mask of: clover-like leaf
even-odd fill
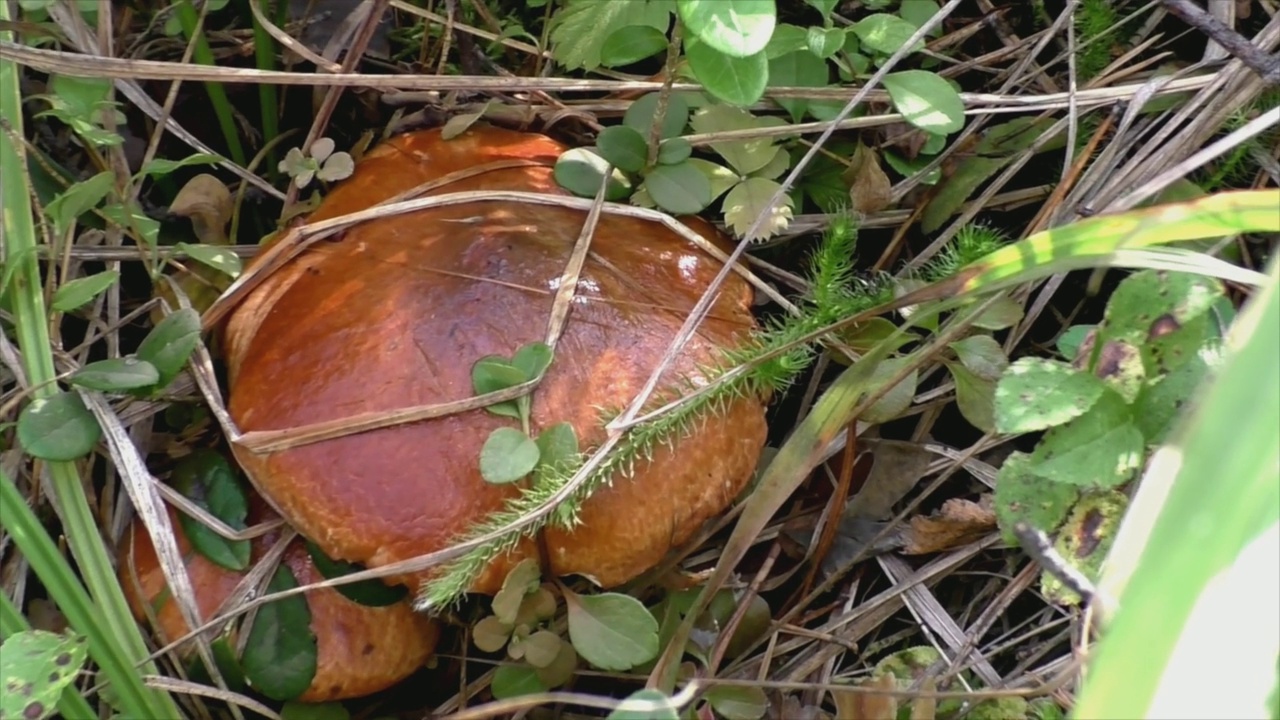
[[[725,197],[723,203],[726,222],[737,236],[752,242],[767,239],[788,226],[793,216],[793,199],[785,193],[777,203],[769,207],[769,202],[781,187],[776,181],[760,177],[751,177],[736,185]],[[755,232],[749,232],[759,215],[767,210],[767,216]]]
[[[493,431],[482,447],[480,458],[480,468],[482,477],[488,482],[495,484],[504,484],[517,481],[528,475],[537,464],[540,453],[538,446],[535,441],[516,428],[504,427]]]

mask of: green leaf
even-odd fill
[[[996,158],[974,155],[962,159],[954,173],[943,181],[934,197],[926,206],[921,218],[921,228],[926,232],[932,232],[938,228],[949,218],[956,213],[969,197],[989,178],[1010,162],[1008,158]]]
[[[770,60],[789,53],[808,49],[808,29],[791,24],[781,23],[776,28],[765,50],[767,56]]]
[[[1158,377],[1146,384],[1139,394],[1134,404],[1135,422],[1149,444],[1163,444],[1176,420],[1182,416],[1186,407],[1197,391],[1212,375],[1211,371],[1217,368],[1221,362],[1220,355],[1196,354],[1192,359],[1162,377]]]
[[[77,309],[85,305],[112,286],[119,278],[119,272],[111,270],[72,280],[62,284],[55,292],[52,299],[51,306],[55,311],[68,312]]]
[[[679,720],[678,709],[666,695],[657,689],[646,689],[634,692],[607,716],[606,720]]]
[[[1031,456],[1031,472],[1055,482],[1095,488],[1111,488],[1126,482],[1133,477],[1143,462],[1144,438],[1133,421],[1131,409],[1117,393],[1107,390],[1088,412],[1068,423],[1048,430]]]
[[[1054,546],[1058,553],[1086,577],[1094,582],[1098,582],[1100,569],[1114,541],[1117,530],[1127,505],[1127,496],[1119,491],[1084,494],[1074,507],[1059,531]],[[1077,604],[1082,600],[1075,591],[1069,589],[1054,575],[1046,570],[1041,575],[1041,590],[1050,601],[1061,604]]]
[[[635,25],[619,28],[611,33],[601,47],[600,59],[603,65],[609,67],[618,67],[628,65],[650,57],[666,49],[668,44],[667,37],[663,31],[650,25]]]
[[[75,460],[89,453],[101,437],[101,429],[92,413],[88,410],[79,394],[63,391],[48,397],[36,399],[26,406],[19,415],[16,428],[18,441],[28,454],[37,458],[54,461],[68,461]]]
[[[499,700],[513,698],[525,695],[547,692],[548,688],[543,684],[534,668],[527,665],[502,665],[496,669],[491,684],[491,689],[495,698]]]
[[[191,308],[180,308],[161,320],[143,340],[135,353],[139,359],[148,362],[155,367],[160,376],[160,380],[156,385],[157,389],[165,387],[175,378],[185,365],[200,341],[201,325],[199,313]]]
[[[562,154],[557,160],[553,171],[555,179],[562,187],[579,196],[594,198],[606,173],[609,172],[609,179],[604,199],[613,201],[625,198],[631,192],[631,183],[622,172],[616,169],[610,170],[610,164],[596,152],[584,147],[571,149]]]
[[[267,603],[258,609],[245,646],[242,663],[246,678],[254,689],[273,699],[282,701],[295,699],[311,685],[317,669],[318,643],[310,627],[311,613],[304,595],[293,595]],[[298,587],[296,579],[286,566],[280,565],[265,589],[267,595]]]
[[[981,329],[993,331],[1010,328],[1022,319],[1025,313],[1022,304],[1006,295],[996,300],[974,320],[974,326]]]
[[[531,342],[520,347],[513,356],[512,365],[525,375],[522,382],[533,380],[541,376],[551,363],[553,358],[553,350],[543,342]]]
[[[221,454],[208,449],[197,448],[175,465],[171,480],[172,486],[194,503],[233,529],[242,530],[246,528],[247,498],[233,468]],[[250,541],[228,539],[218,534],[195,518],[178,512],[179,523],[194,548],[210,561],[228,570],[241,571],[248,567],[251,553]]]
[[[944,134],[955,132],[964,127],[964,104],[955,88],[938,74],[920,70],[908,70],[888,74],[883,79],[883,83],[894,105],[907,121],[920,128],[933,133]]]
[[[823,87],[827,85],[829,75],[826,62],[807,50],[803,50],[783,55],[769,61],[769,85],[773,87]],[[808,105],[808,101],[801,99],[778,98],[774,100],[787,111],[794,122],[801,122]]]
[[[237,278],[242,270],[242,260],[228,248],[214,245],[200,244],[192,244],[181,242],[174,247],[179,251],[184,252],[192,258],[214,269],[222,272],[232,278]]]
[[[713,201],[735,186],[739,181],[739,176],[730,169],[703,159],[690,157],[685,163],[691,165],[706,177],[711,187]]]
[[[84,366],[69,377],[67,382],[82,387],[107,392],[115,392],[153,386],[159,381],[159,374],[154,366],[133,356],[128,356],[93,362]]]
[[[692,145],[682,137],[675,137],[661,142],[658,149],[657,162],[664,165],[674,165],[679,164],[690,158],[692,153]]]
[[[495,616],[503,625],[513,626],[516,622],[518,613],[524,598],[539,587],[541,572],[538,561],[527,557],[509,571],[500,590],[495,595],[491,605]]]
[[[9,635],[0,646],[0,681],[3,685],[0,695],[0,717],[27,720],[42,720],[55,714],[60,695],[77,677],[87,659],[88,645],[86,637],[69,633],[64,635],[40,630],[25,630]]]
[[[504,358],[495,355],[481,358],[472,367],[473,392],[478,396],[520,385],[528,379],[526,373],[513,365]],[[521,415],[516,400],[510,400],[486,406],[486,410],[496,415],[520,419]]]
[[[693,75],[712,95],[725,102],[740,106],[751,105],[762,98],[768,82],[769,70],[768,60],[764,51],[743,57],[734,57],[724,54],[705,44],[690,42],[686,48],[686,56]]]
[[[985,432],[995,432],[994,394],[996,385],[995,381],[978,375],[966,366],[948,362],[947,367],[955,381],[957,397],[957,406],[963,416],[975,427]]]
[[[807,49],[818,58],[825,60],[830,58],[843,48],[845,41],[845,29],[832,27],[833,28],[809,27],[806,36]]]
[[[1080,495],[1079,488],[1063,483],[1048,482],[1033,473],[1030,454],[1015,451],[1006,458],[998,473],[993,505],[999,525],[1006,541],[1015,545],[1017,541],[1011,530],[1017,522],[1025,522],[1033,528],[1052,534],[1065,519]]]
[[[294,701],[288,701],[282,707],[279,713],[281,720],[347,720],[351,717],[350,713],[342,703],[338,702],[312,703],[306,703]]]
[[[899,15],[902,19],[911,24],[917,29],[921,27],[940,11],[939,5],[933,0],[904,0],[899,9]],[[942,27],[935,27],[930,34],[939,35],[942,31]]]
[[[710,182],[698,169],[687,162],[674,165],[662,165],[655,168],[645,177],[645,186],[656,204],[671,215],[686,215],[695,214],[706,208],[712,200],[712,191]]]
[[[1061,334],[1056,342],[1056,346],[1060,353],[1068,360],[1074,360],[1090,331],[1095,329],[1096,325],[1076,325],[1070,327]]]
[[[725,197],[723,203],[725,221],[737,236],[752,242],[766,239],[786,228],[793,216],[794,203],[790,195],[784,194],[778,203],[770,207],[768,203],[782,186],[777,181],[759,177],[751,177],[736,185]],[[755,233],[748,234],[753,223],[768,206],[768,214]]]
[[[913,24],[893,15],[879,13],[870,15],[855,23],[850,28],[858,37],[863,47],[883,55],[891,55],[905,45],[918,28]],[[912,49],[912,53],[925,47],[923,41],[918,41]]]
[[[648,138],[657,113],[657,109],[660,93],[654,92],[640,97],[630,104],[624,115],[623,124],[635,130],[644,138]],[[680,135],[689,121],[690,109],[688,102],[681,93],[669,93],[665,111],[662,118],[660,133],[660,139],[671,139]]]
[[[760,720],[769,709],[769,700],[762,688],[751,686],[741,686],[719,685],[710,687],[704,696],[718,715],[728,720]]]
[[[148,163],[135,175],[135,179],[143,177],[155,177],[167,175],[180,168],[193,165],[204,165],[215,164],[221,161],[220,156],[204,153],[199,153],[177,161],[160,158],[155,158]]]
[[[910,406],[914,398],[918,381],[918,370],[912,370],[908,375],[885,394],[862,415],[861,419],[873,423],[883,423],[900,417]],[[869,387],[878,389],[882,384],[898,373],[910,358],[901,357],[887,359],[878,364],[871,376]]]
[[[775,156],[777,148],[769,137],[750,140],[711,142],[712,149],[723,157],[738,174],[745,176],[764,168]],[[755,129],[761,126],[759,120],[743,109],[724,105],[712,105],[695,113],[690,124],[697,133],[716,133],[726,131]]]
[[[102,207],[100,211],[109,221],[132,233],[136,233],[140,240],[148,246],[153,248],[157,246],[160,226],[158,221],[146,215],[136,203],[131,203],[127,206],[120,204],[109,204]]]
[[[551,426],[543,430],[539,435],[536,441],[539,449],[539,464],[554,467],[571,462],[579,454],[579,446],[575,431],[571,423],[565,421]]]
[[[550,39],[554,58],[567,70],[579,69],[594,70],[602,64],[602,48],[616,29],[645,24],[665,34],[670,24],[670,3],[665,0],[630,0],[624,3],[613,0],[572,0],[552,14]]]
[[[954,342],[949,345],[963,365],[978,377],[987,380],[998,381],[1009,363],[1002,346],[989,335],[974,335]]]
[[[1093,375],[1079,371],[1062,362],[1038,358],[1022,358],[1012,364],[1000,379],[996,389],[995,406],[998,432],[1012,434],[1036,431],[1060,425],[1089,411],[1106,390],[1105,384]]]
[[[600,155],[617,168],[629,172],[638,172],[644,168],[647,158],[647,141],[637,130],[624,125],[608,127],[601,131],[596,139]]]
[[[539,462],[539,448],[535,441],[516,428],[504,427],[493,431],[482,447],[480,458],[480,468],[482,477],[488,482],[495,484],[504,484],[517,481],[529,474]]]
[[[658,623],[641,602],[633,597],[617,593],[607,593],[596,595],[580,595],[566,590],[565,595],[568,612],[568,625],[570,639],[577,653],[597,668],[608,671],[625,671],[653,659],[658,653]]]
[[[408,593],[408,588],[402,585],[390,586],[376,579],[360,581],[333,586],[336,590],[348,599],[358,604],[370,607],[386,607],[404,600]],[[322,576],[327,579],[333,579],[365,570],[363,565],[331,559],[316,545],[308,539],[306,546],[313,564]]]
[[[110,171],[103,171],[83,181],[73,184],[47,204],[45,211],[54,224],[54,233],[60,236],[69,229],[79,216],[98,206],[114,188],[114,174]]]
[[[776,25],[776,9],[774,0],[677,0],[678,15],[686,28],[703,43],[717,52],[735,58],[744,58],[762,52],[767,45]]]

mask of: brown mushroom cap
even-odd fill
[[[413,611],[408,599],[391,605],[375,607],[359,604],[332,588],[322,588],[304,593],[311,615],[310,627],[317,639],[317,669],[310,686],[297,700],[304,702],[324,702],[365,696],[392,686],[422,667],[434,649],[439,636],[439,625],[422,614]],[[167,590],[167,584],[150,536],[141,520],[136,518],[119,547],[119,578],[131,610],[139,621],[146,622],[146,604],[153,607]],[[168,512],[202,618],[208,621],[235,589],[245,575],[216,565],[193,548],[185,535],[173,509]],[[300,537],[288,545],[281,561],[290,569],[300,586],[324,581]],[[167,594],[155,613],[158,635],[166,644],[184,636],[190,631],[174,599]],[[280,536],[275,531],[251,542],[253,563],[258,561]]]
[[[544,340],[555,291],[587,214],[574,209],[508,201],[478,201],[377,219],[352,227],[336,240],[318,242],[255,289],[229,317],[225,336],[230,379],[229,412],[243,431],[280,430],[367,413],[464,400],[473,395],[471,369],[476,360],[491,353],[509,357],[525,343]],[[480,449],[492,430],[515,422],[480,410],[337,438],[265,455],[236,446],[236,456],[261,492],[331,557],[376,567],[443,549],[518,492],[514,487],[488,484],[478,472]],[[532,434],[561,421],[572,422],[584,451],[603,442],[602,409],[622,409],[640,390],[683,322],[723,264],[659,223],[602,213],[553,364],[533,397]],[[584,575],[609,588],[643,573],[730,503],[751,476],[766,434],[762,401],[742,397],[635,463],[632,478],[618,478],[584,504],[581,526],[570,532],[550,528],[543,533],[553,573]],[[562,194],[551,168],[564,147],[543,136],[478,126],[447,142],[436,129],[398,136],[373,149],[309,218],[314,221],[360,210],[449,173],[499,161],[527,160],[528,166],[492,169],[428,193],[507,190]],[[720,359],[718,349],[739,345],[754,326],[749,285],[732,273],[705,321],[661,381],[668,400],[684,382],[704,382],[703,368]],[[471,590],[494,593],[511,564],[539,554],[531,541],[493,563]],[[693,228],[712,241],[725,242],[710,225],[693,218]],[[414,587],[430,572],[397,578]]]

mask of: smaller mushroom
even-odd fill
[[[334,588],[321,588],[304,594],[310,613],[310,630],[316,638],[316,668],[309,687],[293,700],[304,702],[322,702],[361,697],[388,688],[421,668],[434,650],[440,631],[436,622],[412,610],[408,598],[383,606],[364,605],[353,601]],[[132,611],[139,621],[147,621],[146,605],[153,608],[159,642],[168,643],[185,636],[190,630],[170,592],[149,534],[140,519],[135,519],[119,546],[119,578]],[[247,573],[232,571],[212,562],[192,546],[182,529],[176,511],[169,509],[170,521],[196,597],[201,617],[207,621],[218,611]],[[298,536],[287,546],[280,565],[289,569],[300,586],[325,580],[308,550],[305,540]],[[278,529],[251,541],[251,558],[256,564],[280,538]],[[255,496],[251,513],[254,522],[264,522],[276,516]],[[190,657],[194,646],[186,643],[179,652]]]

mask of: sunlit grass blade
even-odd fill
[[[1118,603],[1089,664],[1086,682],[1073,716],[1080,718],[1202,716],[1223,717],[1276,717],[1274,703],[1280,654],[1280,623],[1275,612],[1280,599],[1280,371],[1280,262],[1273,258],[1268,286],[1253,299],[1233,328],[1232,349],[1218,377],[1204,391],[1174,439],[1152,461],[1110,555],[1101,588]]]
[[[957,290],[964,292],[995,290],[1068,270],[1107,265],[1109,258],[1119,251],[1129,251],[1178,242],[1220,237],[1249,232],[1280,232],[1280,189],[1221,193],[1185,202],[1173,203],[1120,213],[1095,217],[1043,231],[1000,249],[965,268],[958,276],[964,280]]]

